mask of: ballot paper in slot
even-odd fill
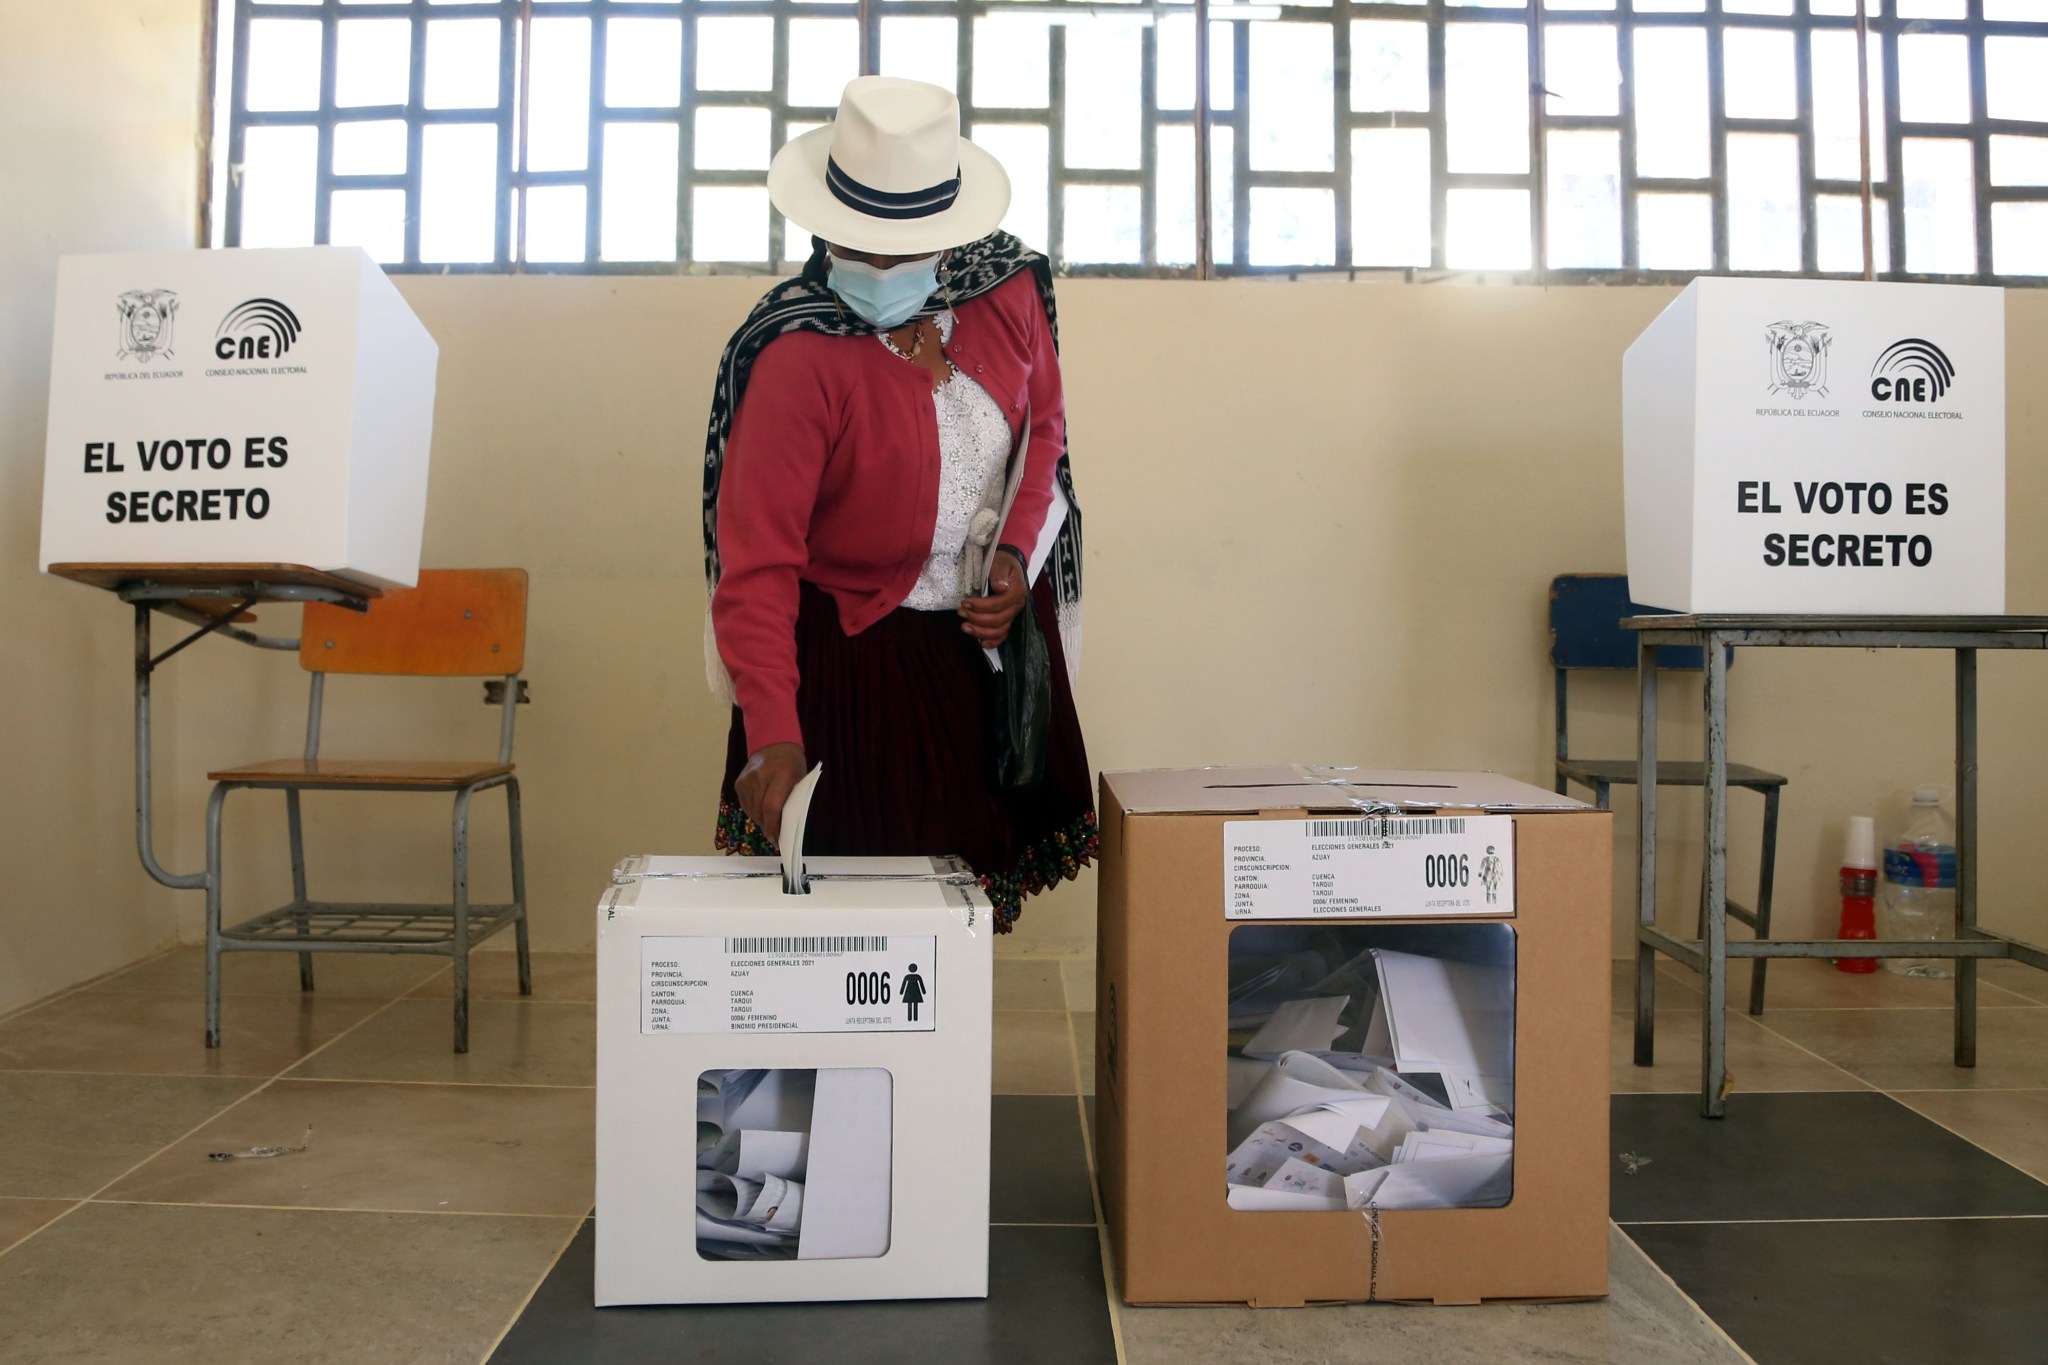
[[[809,809],[822,775],[822,764],[817,764],[797,782],[786,797],[783,810],[779,844],[781,852],[783,890],[787,894],[806,894],[808,890],[804,844]]]
[[[813,1260],[875,1257],[886,1253],[890,1242],[891,1114],[893,1088],[889,1071],[878,1068],[800,1069],[795,1068],[709,1069],[697,1078],[696,1233],[698,1254],[708,1260]]]

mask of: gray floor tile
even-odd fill
[[[1058,1011],[1066,1008],[1060,959],[999,956],[993,964],[994,1008],[1000,1011]]]
[[[593,1091],[570,1088],[279,1080],[116,1182],[102,1197],[134,1202],[585,1216],[593,1202]],[[280,1159],[213,1161],[208,1154],[303,1142],[307,1150]]]
[[[469,1011],[469,1053],[452,1052],[450,1004],[444,1001],[412,997],[394,1002],[362,1027],[292,1070],[293,1077],[308,1078],[477,1084],[591,1086],[595,1079],[595,1011],[592,1005],[473,999]]]
[[[2048,1088],[2048,1010],[2033,1008],[1980,1009],[1978,1020],[1977,1065],[1964,1069],[1953,1064],[1953,1016],[1945,1011],[1925,1009],[1813,1010],[1774,1010],[1765,1017],[1763,1026],[1882,1090],[1986,1089]]]
[[[1063,1011],[996,1011],[993,1021],[993,1090],[998,1094],[1075,1095],[1079,1084],[1068,1015]]]
[[[1780,1036],[1741,1013],[1729,1013],[1726,1026],[1726,1067],[1733,1092],[1800,1092],[1869,1089],[1868,1083]],[[1634,1065],[1634,1022],[1632,1013],[1610,1014],[1610,1088],[1616,1093],[1698,1093],[1701,1077],[1702,1023],[1696,995],[1694,1009],[1665,1011],[1660,1007],[1654,1015],[1654,1064],[1647,1068]]]
[[[249,1078],[0,1072],[0,1196],[43,1198],[84,1198],[247,1094],[263,1082]]]
[[[75,1206],[75,1201],[59,1199],[39,1199],[0,1197],[0,1255]]]
[[[1379,1304],[1260,1310],[1244,1308],[1123,1308],[1121,1318],[1127,1365],[1336,1365],[1490,1365],[1528,1361],[1648,1365],[1739,1365],[1743,1358],[1625,1236],[1611,1232],[1610,1296],[1595,1302],[1552,1304],[1493,1303],[1465,1309]]]
[[[379,1000],[323,996],[235,996],[223,1001],[221,1046],[205,1047],[203,998],[200,992],[79,992],[62,997],[0,1023],[0,1070],[271,1078],[384,1007]]]
[[[2048,1181],[2048,1090],[1976,1091],[1948,1091],[1898,1092],[1897,1099],[1945,1127],[2040,1180]]]
[[[1080,1012],[1094,1011],[1097,1007],[1097,976],[1096,959],[1092,956],[1066,959],[1063,965],[1066,1007],[1069,1011]]]
[[[1617,1158],[1611,1179],[1610,1213],[1627,1228],[1638,1222],[1913,1217],[2048,1214],[2048,1187],[1890,1098],[1870,1091],[1824,1094],[1759,1094],[1733,1097],[1724,1120],[1700,1118],[1695,1095],[1617,1095],[1612,1098],[1610,1143]],[[1624,1152],[1649,1160],[1630,1174],[1618,1157]]]
[[[592,1307],[592,1226],[586,1223],[490,1361],[494,1365],[653,1365],[702,1360],[728,1365],[786,1365],[797,1361],[843,1365],[1114,1365],[1115,1356],[1096,1234],[1093,1228],[999,1227],[991,1230],[991,1298],[984,1300],[618,1308]]]
[[[447,957],[381,953],[328,953],[317,956],[314,968],[317,995],[335,998],[391,999],[450,969]],[[200,997],[205,989],[205,952],[203,947],[180,947],[144,961],[87,988],[101,993],[163,993]],[[293,996],[301,995],[298,955],[266,952],[226,952],[222,958],[222,990],[227,997],[251,994]]]
[[[575,1219],[338,1212],[87,1203],[0,1258],[0,1360],[47,1365],[214,1365],[286,1362],[301,1365],[471,1365],[484,1355],[574,1228]]]
[[[1928,1365],[1932,1362],[2021,1362],[2042,1360],[2048,1336],[2048,1295],[2043,1295],[2043,1267],[2048,1265],[2048,1218],[1780,1223],[1678,1224],[1630,1228],[1630,1236],[1761,1365]]]
[[[2048,973],[2021,963],[1999,961],[1980,964],[1980,985],[1994,985],[2032,1000],[2037,1003],[2048,1003]]]
[[[1093,1224],[1094,1208],[1080,1126],[1080,1107],[1072,1096],[994,1096],[990,1219],[997,1223],[1042,1223]]]

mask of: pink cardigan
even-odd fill
[[[890,353],[873,338],[794,333],[772,342],[756,360],[734,419],[717,504],[722,574],[710,604],[718,649],[733,682],[751,753],[778,742],[803,743],[796,705],[798,674],[794,631],[802,579],[832,595],[845,633],[858,634],[900,606],[932,551],[940,471],[937,425],[927,372]],[[961,372],[982,385],[1005,410],[1014,436],[1028,406],[1033,421],[1022,486],[997,543],[1032,549],[1051,505],[1055,467],[1064,444],[1064,406],[1057,359],[1034,277],[1025,270],[984,296],[960,305],[948,354]]]

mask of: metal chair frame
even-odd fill
[[[1588,664],[1568,666],[1559,664],[1553,617],[1553,659],[1555,686],[1555,790],[1563,795],[1573,782],[1593,790],[1596,808],[1610,811],[1613,786],[1640,786],[1641,772],[1636,760],[1587,759],[1570,755],[1568,732],[1568,674],[1572,671],[1637,672],[1635,666],[1606,668]],[[1754,909],[1726,901],[1726,915],[1749,926],[1759,940],[1770,937],[1781,792],[1789,780],[1783,775],[1732,763],[1727,765],[1726,786],[1758,792],[1763,803],[1757,897]],[[1672,761],[1657,763],[1657,786],[1707,786],[1707,764]],[[1754,1016],[1763,1014],[1768,960],[1759,956],[1752,967],[1748,1012]],[[1705,933],[1708,894],[1706,875],[1703,869],[1697,936]],[[1660,671],[1673,671],[1685,667],[1660,659]],[[1616,575],[1562,575],[1556,582],[1566,578],[1620,577]],[[1704,673],[1704,656],[1697,667]],[[1620,631],[1620,616],[1614,624]]]
[[[315,776],[216,782],[209,800],[206,822],[206,1045],[218,1048],[221,1037],[221,956],[232,951],[297,952],[302,991],[314,989],[313,956],[322,952],[374,952],[445,955],[453,961],[453,1052],[468,1052],[469,950],[510,925],[515,931],[519,994],[532,995],[520,791],[516,774],[504,770],[455,788],[451,827],[453,871],[451,901],[441,904],[312,901],[308,894],[300,793],[313,790],[433,792],[449,788],[402,782],[339,781]],[[284,790],[294,898],[289,903],[226,928],[222,924],[224,807],[228,793],[239,788]],[[512,894],[510,903],[474,904],[469,893],[469,823],[472,798],[495,787],[506,791]],[[498,764],[512,763],[516,707],[525,697],[519,674],[485,682],[503,689]],[[310,763],[318,758],[327,673],[312,671],[304,757]]]

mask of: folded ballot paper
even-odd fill
[[[1257,1027],[1229,1056],[1226,1181],[1230,1206],[1243,1212],[1490,1207],[1507,1203],[1512,1191],[1514,973],[1511,959],[1476,961],[1375,946],[1345,958],[1310,984],[1308,956],[1328,969],[1337,944],[1326,942],[1321,954],[1283,953],[1277,963],[1248,958],[1233,976],[1233,1027]],[[1256,1002],[1236,988],[1242,982],[1264,992],[1273,972],[1295,977],[1301,994]],[[1473,933],[1496,933],[1501,926],[1473,926]]]

